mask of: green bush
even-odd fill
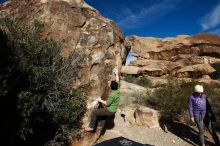
[[[213,66],[211,67],[215,68],[216,71],[210,75],[212,79],[215,79],[220,80],[220,64],[218,63],[216,63],[211,65]]]
[[[137,77],[127,74],[123,74],[123,76],[124,80],[130,83],[136,83],[137,79]]]
[[[146,102],[147,105],[159,110],[161,114],[161,119],[174,120],[185,122],[189,121],[188,108],[188,98],[194,91],[194,86],[197,84],[202,84],[195,81],[195,80],[191,82],[186,82],[182,80],[178,80],[174,78],[170,78],[167,84],[161,87],[157,88],[152,96],[153,97],[148,98]],[[213,109],[218,119],[220,119],[219,114],[216,113],[220,113],[220,103],[219,99],[220,93],[218,88],[213,87],[209,85],[204,84],[204,89],[207,94],[208,94],[208,98]]]
[[[161,116],[166,117],[170,119],[178,119],[179,116],[183,116],[182,115],[183,112],[184,114],[187,109],[187,104],[188,96],[193,92],[193,88],[194,84],[192,83],[187,83],[183,81],[179,81],[173,78],[171,78],[166,85],[156,89],[153,96],[154,96],[154,98],[149,100],[153,100],[154,101],[149,101],[150,103],[154,103],[155,106],[160,110],[161,114]]]
[[[62,144],[69,136],[76,137],[81,126],[80,120],[86,109],[85,98],[85,90],[77,89],[72,90],[71,86],[77,77],[82,64],[84,56],[77,54],[79,53],[74,52],[70,54],[69,58],[65,59],[60,56],[61,52],[60,45],[52,39],[41,39],[41,34],[43,30],[43,24],[38,21],[34,21],[33,25],[19,24],[19,25],[8,19],[2,19],[0,25],[0,29],[5,42],[4,49],[9,51],[3,51],[1,55],[4,56],[7,63],[5,66],[1,65],[0,80],[4,82],[0,87],[0,93],[1,97],[5,97],[12,93],[16,94],[16,106],[20,113],[21,118],[21,122],[19,130],[19,135],[25,140],[26,140],[37,132],[40,126],[54,125],[53,129],[52,129],[55,141],[58,139]],[[12,82],[10,76],[14,76],[16,77]],[[41,132],[47,132],[43,127]],[[38,136],[42,136],[40,133]]]
[[[195,79],[201,78],[202,77],[202,73],[199,71],[195,72],[188,72],[190,78]]]
[[[151,87],[152,85],[151,86],[151,82],[148,78],[147,80],[147,77],[143,76],[142,76],[138,77],[138,79],[137,84],[144,87]]]

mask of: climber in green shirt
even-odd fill
[[[106,104],[108,111],[113,112],[111,113],[115,113],[117,109],[117,107],[119,103],[120,97],[119,99],[120,95],[120,92],[118,88],[117,90],[111,89],[113,90],[109,93]],[[116,83],[118,82],[112,81],[111,85],[112,84],[117,84],[117,85],[113,85],[115,86],[117,86],[119,85]]]
[[[96,109],[92,111],[91,115],[91,119],[89,124],[88,127],[85,128],[86,131],[94,131],[96,123],[98,117],[105,117],[107,121],[109,118],[110,117],[114,116],[117,110],[117,109],[120,99],[119,83],[119,79],[118,72],[114,72],[116,79],[110,82],[109,82],[111,89],[110,93],[108,94],[107,101],[103,100],[100,98],[99,97],[98,101],[107,106],[104,108]],[[102,129],[105,123],[105,121],[102,125]]]

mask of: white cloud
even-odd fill
[[[220,28],[218,28],[216,29],[209,31],[214,34],[220,34]]]
[[[203,17],[201,18],[200,23],[201,26],[203,30],[206,30],[214,28],[220,24],[220,3],[218,3],[212,10]]]
[[[132,28],[136,28],[144,24],[150,24],[160,17],[170,12],[175,9],[177,4],[183,0],[164,0],[162,1],[154,4],[149,7],[147,6],[141,6],[139,11],[137,12],[133,12],[132,9],[126,8],[126,7],[121,10],[122,14],[118,21],[117,19],[117,24],[122,28],[127,29]]]

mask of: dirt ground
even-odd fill
[[[195,145],[193,146],[199,145],[198,131],[196,127],[190,127],[186,125],[180,123],[176,123],[174,122],[170,124],[165,126],[165,128],[158,127],[156,128],[148,128],[141,126],[133,126],[128,123],[121,118],[116,115],[114,128],[106,130],[103,136],[102,135],[96,143],[97,144],[99,144],[109,140],[114,139],[118,137],[123,137],[130,140],[137,142],[146,146],[190,146]],[[205,139],[206,137],[206,145],[209,146],[215,146],[215,145],[210,135],[206,129]]]

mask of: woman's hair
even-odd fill
[[[118,83],[115,81],[111,81],[111,85],[110,86],[112,90],[117,90],[118,88]]]

